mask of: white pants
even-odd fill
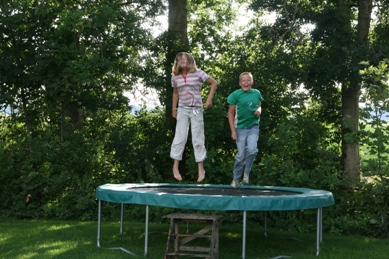
[[[175,160],[182,160],[182,156],[184,151],[188,136],[189,125],[191,126],[192,146],[193,144],[195,158],[196,162],[203,162],[206,157],[204,130],[203,107],[179,107],[177,110],[177,121],[175,135],[173,142],[171,146],[170,157]]]

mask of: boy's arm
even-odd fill
[[[260,116],[261,114],[261,102],[259,102],[258,105],[259,107],[258,108],[254,113],[255,115]]]
[[[214,80],[214,79],[210,77],[205,81],[211,85],[211,87],[208,97],[206,101],[206,108],[210,108],[212,105],[212,101],[214,94],[216,90],[217,84],[216,80]]]
[[[234,140],[236,140],[236,134],[234,121],[235,119],[235,110],[236,106],[231,104],[229,105],[228,114],[228,119],[231,132],[231,138]]]
[[[172,105],[172,115],[175,119],[177,116],[177,112],[178,96],[178,88],[174,88],[173,90]]]

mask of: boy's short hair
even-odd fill
[[[240,81],[242,76],[245,75],[249,75],[253,81],[253,77],[251,73],[252,72],[244,72],[242,73],[241,73],[239,77],[239,81]]]

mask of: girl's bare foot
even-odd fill
[[[205,176],[205,171],[203,170],[199,172],[199,176],[197,182],[200,182],[204,180]]]
[[[178,168],[173,168],[173,174],[175,179],[179,181],[183,180],[182,179],[182,178],[179,172]]]

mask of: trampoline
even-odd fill
[[[195,184],[155,184],[151,183],[139,184],[131,184],[107,184],[99,186],[96,190],[96,197],[98,201],[98,222],[97,245],[100,248],[101,220],[101,201],[121,204],[121,216],[120,231],[122,234],[123,214],[123,204],[129,204],[146,205],[145,234],[145,256],[147,255],[148,241],[149,206],[156,206],[183,209],[198,210],[225,211],[243,211],[242,257],[244,259],[246,251],[246,221],[247,211],[287,211],[298,210],[317,209],[316,253],[318,256],[320,251],[320,244],[322,241],[322,232],[323,208],[334,204],[333,194],[329,191],[303,188],[264,186],[244,186],[234,189],[227,185]]]

